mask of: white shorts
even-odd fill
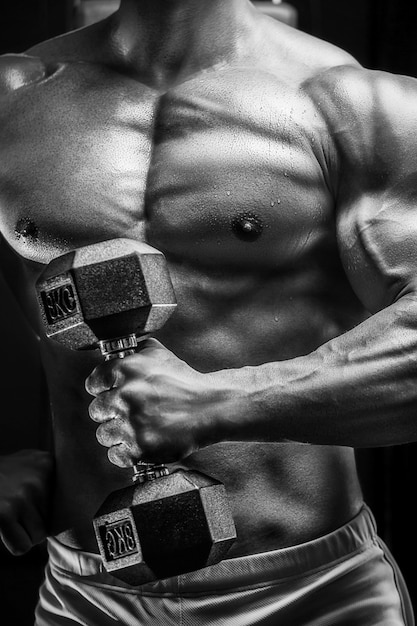
[[[350,523],[321,538],[289,548],[227,560],[202,570],[133,588],[115,579],[103,571],[99,556],[71,549],[52,539],[48,542],[49,558],[37,608],[35,626],[172,626],[362,626],[414,626],[414,620],[410,601],[402,576],[387,548],[376,535],[374,519],[368,508],[364,508]]]

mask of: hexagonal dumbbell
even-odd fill
[[[39,278],[36,286],[42,317],[47,335],[71,349],[101,348],[106,357],[106,345],[109,340],[130,338],[135,344],[135,336],[148,334],[161,328],[176,308],[176,301],[164,254],[144,243],[121,238],[101,242],[71,251],[52,260],[46,267]]]
[[[94,516],[93,524],[99,550],[106,570],[129,584],[135,585],[199,569],[218,562],[224,558],[236,538],[236,532],[223,483],[200,472],[179,470],[171,473],[165,465],[139,463],[134,466],[133,485],[111,493]],[[41,314],[47,336],[72,349],[100,349],[104,359],[122,358],[135,351],[140,337],[160,329],[176,308],[176,301],[164,254],[144,243],[121,238],[101,242],[80,248],[53,259],[39,277],[36,287]]]

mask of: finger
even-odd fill
[[[91,395],[96,396],[110,389],[117,387],[123,377],[120,365],[121,360],[116,359],[99,364],[87,378],[85,382],[85,390]]]
[[[33,546],[32,540],[24,528],[18,523],[9,521],[11,522],[3,522],[0,532],[0,535],[3,542],[8,551],[15,556],[23,555],[29,551]]]
[[[88,409],[90,418],[97,423],[103,423],[117,417],[121,417],[125,415],[127,408],[121,397],[118,388],[103,392],[91,402]]]
[[[105,422],[98,427],[96,433],[96,437],[98,441],[102,446],[109,447],[124,443],[130,446],[135,442],[135,433],[131,424],[122,418],[116,418]]]
[[[115,465],[121,468],[127,468],[131,467],[135,464],[141,460],[142,453],[139,447],[135,444],[131,449],[126,443],[121,443],[117,445],[109,448],[107,455],[110,462]]]

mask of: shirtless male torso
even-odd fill
[[[53,418],[55,488],[49,534],[71,549],[97,553],[91,520],[107,493],[130,483],[130,465],[140,456],[206,472],[224,482],[239,535],[228,556],[235,558],[277,550],[315,540],[350,522],[364,506],[353,449],[415,441],[417,392],[414,351],[417,345],[416,250],[417,155],[411,138],[417,136],[417,82],[411,78],[364,70],[348,53],[260,14],[246,0],[178,1],[122,0],[119,11],[100,23],[45,42],[23,54],[0,58],[0,227],[5,244],[23,267],[25,291],[19,298],[40,338]],[[98,353],[71,351],[44,337],[34,303],[34,283],[47,262],[73,248],[116,237],[144,240],[166,255],[178,303],[174,315],[144,350],[122,362],[102,364]],[[117,378],[117,392],[106,393]],[[122,417],[115,428],[115,407]]]

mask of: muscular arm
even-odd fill
[[[253,371],[255,405],[260,407],[259,418],[246,426],[247,437],[275,440],[283,439],[320,444],[332,444],[362,447],[398,444],[416,440],[417,432],[417,81],[380,72],[367,72],[353,68],[347,68],[339,73],[337,69],[309,88],[321,111],[334,141],[334,151],[330,159],[337,204],[337,234],[341,258],[348,278],[359,297],[372,315],[359,326],[323,345],[312,354],[281,363],[267,364]],[[232,424],[231,439],[237,435],[240,426]]]

